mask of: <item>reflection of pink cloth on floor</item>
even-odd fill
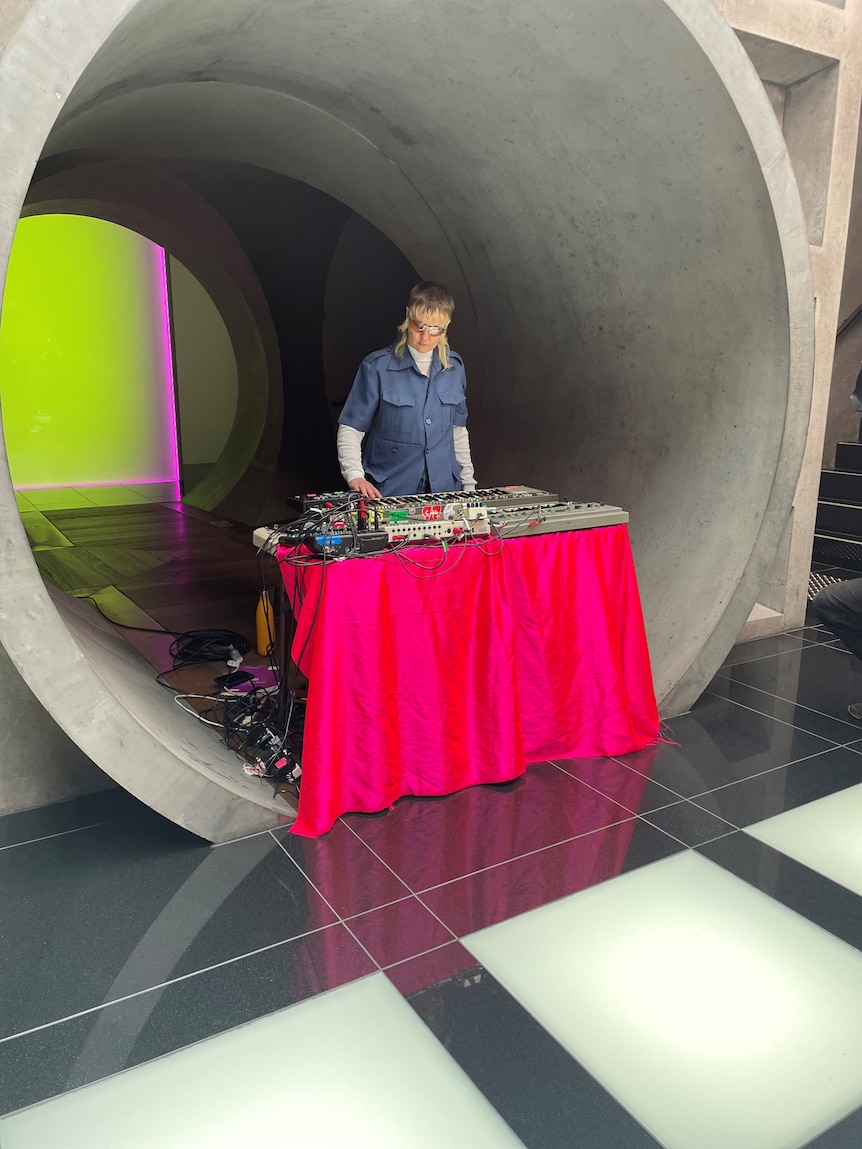
[[[581,776],[588,782],[603,786],[603,793],[545,763],[533,765],[526,780],[516,781],[511,788],[472,787],[438,802],[404,800],[384,818],[351,820],[351,824],[373,852],[422,896],[422,900],[458,937],[601,882],[621,872],[636,825],[647,776],[618,765],[599,781],[602,761],[593,759]],[[325,851],[315,848],[315,857],[321,860]],[[569,764],[578,776],[577,762]]]
[[[658,720],[636,580],[625,525],[486,543],[452,548],[440,567],[440,553],[411,548],[409,557],[433,570],[421,571],[391,555],[297,568],[282,563],[286,587],[298,621],[292,652],[309,679],[300,803],[294,832],[311,836],[325,832],[343,811],[380,811],[405,794],[441,795],[470,785],[508,780],[523,772],[528,762],[553,757],[603,756],[638,750],[657,738]]]

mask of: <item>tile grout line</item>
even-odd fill
[[[436,884],[416,890],[407,884],[405,880],[391,867],[357,834],[344,822],[345,828],[349,829],[372,854],[383,865],[400,881],[407,886],[413,896],[421,900],[420,895],[428,892],[432,890],[436,890],[467,878],[476,876],[504,866],[511,862],[534,856],[543,852],[582,838],[587,838],[593,834],[598,833],[639,817],[640,816],[629,811],[619,803],[616,803],[628,816],[586,832],[583,834],[576,834],[545,845],[534,850],[527,851],[522,854],[515,855],[492,864],[466,873]],[[433,914],[433,911],[422,902],[428,912]],[[548,760],[550,765],[557,765],[549,760]],[[681,843],[684,847],[686,843]],[[445,926],[445,922],[440,923]],[[620,765],[626,765],[621,762]],[[686,800],[681,797],[680,800]],[[606,797],[606,795],[600,795]]]
[[[408,900],[412,897],[416,897],[415,892],[405,885],[405,892],[403,896],[396,898],[390,900],[361,911],[347,915],[339,915],[334,907],[327,900],[323,894],[319,892],[321,897],[338,917],[339,921],[346,923],[355,919],[375,912],[380,909],[384,909]],[[307,881],[316,889],[311,881],[296,861],[291,856],[290,860],[296,865],[303,877]],[[369,847],[369,852],[371,852],[375,858],[377,857]],[[275,831],[265,831],[265,833],[270,833],[275,834]],[[396,877],[393,871],[389,871]],[[381,861],[381,864],[386,864]]]
[[[447,948],[454,944],[460,944],[462,939],[454,935],[451,939],[406,958],[399,959],[398,961],[390,963],[383,968],[382,972],[386,973],[391,970],[407,964],[417,958],[420,958]]]
[[[437,890],[460,881],[480,875],[505,866],[515,861],[519,861],[572,842],[588,838],[593,835],[637,819],[639,815],[634,815],[581,834],[573,836],[503,860],[492,864],[423,888],[415,896]]]
[[[346,921],[338,912],[312,880],[291,856],[279,839],[275,835],[273,831],[268,831],[287,858],[295,867],[301,876],[319,896],[330,910],[336,916],[337,920],[345,929],[378,970],[382,972],[382,967],[355,934]]]
[[[374,851],[372,847],[361,838],[342,818],[338,819],[354,837],[400,882],[405,886],[411,896],[416,899],[423,908],[451,935],[451,939],[456,941],[460,938],[452,930],[422,899],[419,891],[414,890],[407,882]],[[442,944],[452,944],[448,942]],[[412,960],[408,958],[402,960]]]
[[[392,867],[391,867],[374,851],[372,847],[361,838],[344,819],[344,815],[340,815],[335,821],[342,825],[371,855],[401,883],[408,892],[405,897],[416,893]],[[394,899],[394,901],[400,901],[405,899]],[[387,904],[394,904],[394,902],[386,903]]]
[[[361,843],[364,848],[368,850],[377,861],[382,865],[400,882],[405,886],[413,896],[416,896],[417,892],[365,841],[341,816],[339,820],[344,827]]]
[[[120,815],[116,818],[100,821],[45,835],[35,838],[27,839],[20,842],[9,843],[8,845],[0,846],[0,852],[50,840],[57,837],[65,836],[83,831],[113,824],[131,817],[140,816],[137,814]]]
[[[790,727],[795,730],[832,743],[837,747],[848,746],[850,742],[839,742],[825,736],[806,729],[784,719],[779,718],[773,714],[766,713],[737,700],[726,697],[707,687],[704,694],[747,710],[760,716]],[[842,720],[784,698],[745,684],[740,684],[764,694],[766,698],[773,698],[838,724],[847,726],[849,730],[855,730],[852,726]],[[862,739],[862,728],[860,728],[858,737],[849,741],[853,742]]]
[[[848,746],[836,745],[779,765],[770,767],[744,778],[736,780],[691,796],[685,800],[693,803],[696,798],[704,797],[709,794],[716,793],[728,787],[741,784],[760,778],[777,770],[783,769],[830,754],[839,749],[848,749]],[[862,774],[858,782],[852,785],[862,784]],[[839,793],[842,791],[834,791],[831,793]],[[820,799],[811,799],[812,802]],[[842,789],[849,789],[849,786]],[[806,805],[810,803],[802,803]]]
[[[677,800],[669,803],[665,806],[657,807],[648,811],[632,811],[634,817],[642,821],[658,832],[664,834],[688,849],[696,849],[675,835],[669,830],[655,824],[649,820],[651,815],[657,814],[683,803],[689,806],[693,806],[697,811],[704,813],[725,823],[731,830],[727,832],[738,832],[743,828],[738,826],[727,819],[708,810],[700,806],[691,798],[680,795]],[[587,786],[602,797],[609,797],[593,787],[587,782],[582,783]],[[726,834],[719,834],[716,839],[709,839],[709,841],[717,840],[722,837],[729,836]],[[704,795],[712,793],[714,791],[704,791]],[[676,795],[676,792],[668,791],[670,793]],[[625,766],[624,762],[617,764]],[[657,783],[652,784],[661,786],[662,784]],[[732,785],[737,783],[729,783],[726,785]],[[580,779],[576,779],[578,782],[583,781]],[[669,788],[662,786],[665,790]],[[783,767],[776,767],[777,770]]]
[[[422,898],[420,891],[416,891],[365,842],[342,818],[342,823],[349,832],[353,834],[372,855],[399,881],[410,891],[410,895],[417,900],[422,907],[451,935],[451,939],[455,941],[460,940],[459,936],[438,915]],[[451,941],[443,944],[451,944]],[[412,956],[422,956],[417,954]],[[408,958],[402,960],[412,960]],[[429,950],[424,952],[433,952]]]
[[[733,834],[741,832],[741,829],[728,822],[726,823],[729,828],[727,832],[708,839],[696,845],[691,845],[685,842],[678,836],[667,829],[653,825],[645,816],[640,819],[656,830],[666,835],[690,852],[696,851],[700,847],[730,836]],[[708,811],[701,811],[705,813],[711,813]]]
[[[273,829],[267,829],[259,831],[223,842],[217,843],[207,843],[213,849],[218,849],[235,844],[253,839],[254,838],[273,833]],[[283,827],[277,827],[274,829],[280,829]]]
[[[716,673],[720,673],[725,670],[731,670],[739,666],[747,665],[754,662],[761,661],[768,658],[774,658],[781,657],[788,654],[795,654],[809,646],[824,645],[821,643],[812,642],[806,643],[800,640],[799,646],[793,647],[787,650],[781,651],[773,651],[767,654],[760,654],[755,657],[744,659],[734,663],[723,663],[718,669]]]
[[[353,921],[361,917],[374,913],[378,910],[392,907],[410,899],[415,896],[412,891],[408,891],[403,897],[394,899],[361,911],[340,918],[345,924],[349,921]]]
[[[642,773],[618,758],[612,758],[612,761],[639,776],[644,777]],[[666,789],[671,793],[679,800],[686,800],[686,796],[675,791],[661,783],[656,782],[653,784],[661,786]],[[649,775],[645,775],[650,781]]]
[[[652,813],[676,804],[679,800],[686,800],[683,796],[678,794],[662,783],[652,781],[648,775],[638,775],[667,792],[672,798],[665,806],[661,806],[649,811],[639,811],[631,810],[617,799],[610,796],[591,783],[577,777],[555,762],[551,762],[550,764],[599,795],[629,811],[634,816],[640,816],[646,813]],[[638,774],[640,773],[632,770],[623,763],[619,763],[614,759],[609,759],[633,773]]]
[[[28,1036],[67,1022],[110,1008],[153,992],[160,991],[213,971],[303,939],[323,932],[338,923],[329,924],[258,948],[168,980],[69,1014],[19,1032],[0,1037],[0,1045]]]
[[[451,940],[460,941],[460,936],[429,906],[428,906],[419,892],[413,895],[419,903],[451,936]],[[432,947],[433,950],[441,947]],[[443,943],[444,944],[451,944],[451,942]],[[417,957],[422,955],[413,955]]]
[[[774,698],[794,706],[798,706],[802,709],[835,722],[845,725],[851,730],[858,729],[860,732],[857,740],[862,739],[862,726],[857,727],[843,719],[839,719],[822,711],[817,710],[812,707],[805,706],[794,699],[790,699],[747,683],[742,683],[748,688],[763,694],[767,697]],[[717,676],[733,681],[731,675],[723,674],[719,671]],[[740,703],[735,703],[738,705],[744,705]],[[758,714],[763,712],[755,711]],[[842,746],[847,744],[838,744]],[[804,732],[810,733],[808,730]],[[730,668],[731,670],[736,668]]]

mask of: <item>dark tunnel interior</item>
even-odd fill
[[[387,238],[334,198],[289,177],[240,164],[195,162],[174,165],[174,171],[214,207],[238,238],[262,286],[276,331],[283,378],[284,418],[280,449],[273,479],[274,491],[280,491],[285,481],[301,484],[299,489],[336,489],[342,484],[335,460],[334,422],[362,355],[391,342],[409,288],[421,277]]]

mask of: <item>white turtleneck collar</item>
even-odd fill
[[[408,349],[417,367],[424,376],[429,376],[431,364],[433,356],[433,348],[427,352],[419,352],[408,344]]]

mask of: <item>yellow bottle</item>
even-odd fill
[[[256,641],[257,653],[262,656],[269,656],[275,654],[275,625],[273,605],[270,590],[263,590],[260,594],[256,611]]]

